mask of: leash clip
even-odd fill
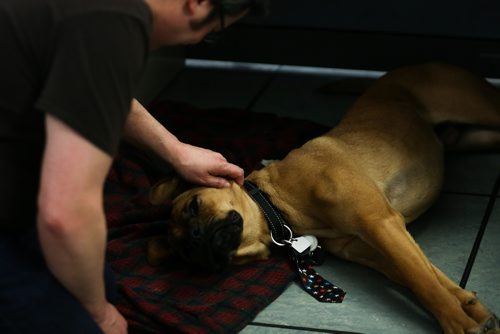
[[[270,234],[272,240],[274,244],[279,245],[277,246],[283,247],[281,246],[291,245],[293,240],[293,234],[290,228],[285,224],[283,224],[283,227],[285,227],[289,234],[289,239],[287,240],[282,240],[282,243],[279,242],[274,239],[272,231]]]

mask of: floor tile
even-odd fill
[[[438,324],[419,304],[409,291],[391,282],[381,275],[367,268],[330,257],[323,266],[316,268],[323,276],[347,291],[346,300],[340,304],[324,304],[317,302],[303,291],[295,282],[273,303],[257,316],[254,322],[296,326],[303,326],[326,330],[336,330],[366,333],[377,333],[382,332],[390,334],[421,333],[441,333]],[[487,203],[487,198],[483,197],[448,194],[444,194],[433,208],[411,226],[411,232],[431,260],[453,280],[459,281],[478,227]]]
[[[472,246],[474,242],[488,203],[488,197],[444,193],[438,200],[436,204],[432,207],[417,220],[408,226],[409,230],[427,255],[435,264],[455,282],[459,282],[468,259]]]
[[[249,325],[243,329],[239,334],[293,334],[312,333],[311,330],[304,329],[303,327],[290,328],[274,327],[272,326],[268,327],[260,325]],[[328,331],[314,330],[314,333],[334,333],[329,331]],[[337,334],[342,334],[341,332]]]
[[[251,324],[244,328],[239,334],[291,334],[314,333],[337,334],[363,334],[350,331],[349,332],[345,331],[334,330],[328,329],[322,329],[302,327],[285,327],[263,324],[258,323],[254,324]],[[302,325],[304,326],[311,325],[306,322]]]
[[[251,110],[259,112],[265,112],[279,114],[277,115],[302,119],[306,119],[330,126],[336,125],[342,116],[357,98],[357,94],[341,94],[325,93],[320,91],[321,88],[334,82],[338,82],[342,78],[323,76],[300,75],[286,74],[287,73],[276,76]]]
[[[295,330],[291,329],[278,328],[270,327],[264,327],[258,326],[250,325],[246,327],[241,331],[240,330],[240,334],[297,334],[304,331]]]
[[[477,154],[456,154],[446,153],[445,168],[444,192],[458,192],[488,195],[491,193],[494,183],[500,171],[500,154],[489,153]]]
[[[197,68],[188,68],[184,70],[160,96],[159,99],[170,99],[189,103],[201,108],[211,108],[220,107],[245,109],[252,102],[254,98],[266,83],[272,74],[267,72],[234,71],[213,69]]]

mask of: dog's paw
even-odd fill
[[[500,334],[500,322],[499,318],[495,315],[493,314],[490,318],[477,328],[467,331],[467,334]]]
[[[147,247],[147,259],[148,263],[152,266],[158,266],[165,263],[170,257],[172,253],[168,245],[168,241],[167,237],[163,236],[156,236],[149,240]]]
[[[491,318],[483,325],[483,331],[484,333],[493,334],[500,334],[500,320],[497,316],[493,314]]]

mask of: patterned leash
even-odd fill
[[[341,303],[345,296],[346,292],[322,277],[321,275],[317,273],[313,266],[321,264],[323,260],[324,256],[323,252],[320,246],[316,246],[316,249],[311,250],[311,249],[304,253],[300,254],[294,248],[291,256],[294,263],[303,289],[320,302],[337,303]],[[316,239],[315,237],[306,235],[298,238],[312,238]]]

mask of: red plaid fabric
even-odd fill
[[[151,185],[163,176],[152,166],[149,159],[129,146],[123,144],[108,176],[105,191],[105,207],[109,229],[108,253],[107,260],[116,274],[119,293],[117,307],[128,320],[131,333],[236,333],[248,324],[262,309],[279,296],[295,276],[286,256],[275,255],[269,260],[241,266],[234,266],[222,273],[210,274],[186,266],[180,261],[173,260],[167,266],[153,267],[146,262],[146,245],[151,236],[164,235],[171,205],[153,206],[148,202],[148,192]],[[170,102],[158,102],[148,107],[152,114],[182,141],[219,151],[230,161],[242,166],[247,174],[260,166],[261,159],[278,159],[283,157],[292,149],[299,146],[309,139],[326,131],[325,127],[309,122],[277,117],[273,115],[230,109],[201,110],[188,105]]]

